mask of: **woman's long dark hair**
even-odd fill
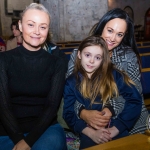
[[[92,34],[93,35],[102,35],[103,30],[105,26],[107,23],[108,22],[113,19],[117,18],[124,19],[126,21],[127,25],[127,30],[125,35],[121,43],[123,44],[131,47],[137,56],[137,57],[139,61],[140,64],[139,54],[136,43],[134,33],[134,25],[132,20],[127,13],[123,10],[119,8],[114,8],[116,9],[113,9],[107,12],[100,20]]]

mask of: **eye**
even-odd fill
[[[118,37],[123,37],[123,34],[118,34]]]
[[[33,27],[34,25],[30,23],[28,25],[29,27]]]
[[[107,30],[109,31],[107,32],[112,33],[112,30],[110,29]]]
[[[87,54],[84,55],[87,57],[89,57],[91,55],[87,53]]]
[[[96,60],[101,60],[101,57],[96,57]]]
[[[41,29],[44,30],[47,28],[45,26],[41,26]]]

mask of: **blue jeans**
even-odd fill
[[[66,137],[62,127],[58,124],[56,124],[51,126],[41,135],[41,136],[34,144],[31,149],[34,150],[67,150],[66,141]],[[14,148],[14,143],[12,141],[9,137],[10,136],[0,136],[0,150],[12,150],[13,146]]]

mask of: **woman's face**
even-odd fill
[[[38,50],[42,47],[41,46],[44,42],[46,40],[49,28],[50,21],[49,16],[47,13],[39,10],[33,9],[29,9],[31,10],[27,10],[23,16],[22,21],[22,23],[20,20],[19,25],[20,31],[22,31],[23,39],[23,45],[26,49],[31,50],[33,51]]]
[[[125,35],[125,33],[127,29],[127,22],[126,24],[125,20],[118,18],[114,18],[116,19],[113,19],[108,22],[107,23],[104,28],[101,36],[103,37],[103,38],[106,42],[108,46],[108,49],[111,50],[112,50],[120,44],[123,39]]]
[[[78,51],[78,57],[81,61],[81,64],[84,69],[86,72],[89,78],[90,78],[93,73],[98,69],[101,64],[103,55],[103,51],[101,47],[99,46],[87,46],[89,47],[85,47],[82,51],[83,52]]]
[[[12,31],[14,36],[17,37],[21,35],[21,32],[20,31],[16,29],[16,25],[13,25],[12,27]]]

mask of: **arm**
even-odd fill
[[[66,69],[62,59],[60,59],[60,58],[55,61],[57,62],[54,62],[55,66],[55,70],[52,75],[51,78],[51,84],[48,96],[47,97],[47,101],[42,114],[40,115],[36,125],[29,133],[24,139],[29,146],[32,147],[32,146],[37,140],[44,132],[52,123],[55,118],[56,118],[57,114],[58,107],[62,98],[63,89],[64,87],[65,77],[65,73]]]
[[[114,116],[115,114],[115,113],[112,106],[111,106],[109,102],[105,104],[103,110],[101,112],[96,110],[86,110],[84,107],[84,106],[79,107],[81,108],[77,107],[80,109],[77,114],[82,119],[88,124],[94,128],[96,129],[100,129],[101,127],[105,127],[108,123],[110,119],[110,117]]]
[[[79,49],[74,49],[70,57],[70,59],[68,65],[68,70],[66,76],[67,79],[68,77],[68,76],[72,74],[74,67],[77,54],[78,50]]]
[[[8,82],[7,69],[7,65],[6,65],[9,59],[8,57],[7,60],[4,61],[4,57],[6,56],[1,54],[0,56],[3,56],[0,59],[0,90],[0,119],[3,125],[3,126],[8,134],[8,136],[9,136],[15,145],[17,143],[25,137],[20,129],[16,119],[13,114],[11,110],[11,105],[10,96],[8,88]]]
[[[119,133],[121,133],[125,130],[131,130],[134,125],[139,117],[141,112],[142,106],[142,98],[140,94],[137,90],[134,85],[129,86],[126,84],[125,83],[122,76],[120,77],[115,77],[115,78],[119,92],[119,93],[125,100],[124,108],[123,109],[121,113],[119,114],[117,118],[112,121],[114,121],[113,124],[119,131]]]
[[[99,112],[101,111],[93,110],[88,110],[84,109],[81,111],[80,118],[84,120],[85,122],[91,126],[96,129],[100,129],[101,127],[105,127],[108,123],[111,117],[111,113],[108,108],[104,108],[103,111]]]
[[[142,88],[140,80],[141,76],[138,62],[136,55],[131,48],[127,47],[124,47],[124,50],[122,47],[118,50],[114,50],[113,53],[112,57],[112,61],[115,65],[117,69],[125,71],[130,78],[136,85],[136,87],[140,94],[141,92],[142,94]],[[114,109],[116,116],[116,117],[122,112],[125,101],[123,97],[120,95],[118,98],[114,98],[110,100],[110,102]]]
[[[87,125],[83,120],[78,117],[77,116],[75,112],[76,107],[75,104],[77,100],[77,99],[75,91],[76,90],[75,87],[75,81],[71,78],[73,77],[69,78],[68,78],[65,85],[64,92],[64,102],[63,113],[63,117],[64,119],[71,129],[78,133],[81,133],[84,128],[88,126]]]
[[[110,135],[110,133],[108,129],[102,128],[98,130],[95,130],[91,128],[87,127],[84,129],[83,129],[82,133],[89,137],[90,138],[96,143],[98,144],[105,143],[111,140]]]
[[[142,91],[140,79],[141,79],[140,69],[137,57],[136,55],[131,48],[127,47],[123,48],[125,49],[120,49],[119,51],[115,51],[113,52],[112,61],[119,70],[122,70],[126,72],[129,77],[136,85],[136,87],[141,94]]]

